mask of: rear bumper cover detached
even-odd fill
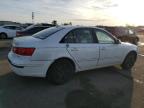
[[[27,76],[42,77],[46,77],[46,75],[49,65],[50,67],[51,61],[27,61],[29,62],[23,61],[25,62],[21,61],[23,62],[19,61],[22,59],[13,57],[13,53],[12,55],[11,51],[8,55],[8,57],[9,65],[13,72],[18,75],[23,76]],[[20,60],[17,60],[18,59]]]
[[[19,66],[12,63],[8,57],[8,62],[13,66],[17,68],[24,68],[24,66]]]

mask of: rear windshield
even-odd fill
[[[23,30],[26,31],[34,27],[34,25],[31,25],[27,27]]]
[[[45,39],[51,35],[65,28],[61,27],[50,27],[50,28],[43,30],[33,35],[32,36],[36,38],[43,39]]]

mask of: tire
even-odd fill
[[[70,80],[73,76],[75,72],[75,70],[74,66],[69,60],[65,59],[60,59],[62,60],[55,61],[52,65],[52,67],[51,65],[47,73],[48,80],[49,79],[52,83],[56,84],[60,85],[58,84],[62,84]]]
[[[5,33],[1,33],[0,36],[1,39],[6,39],[7,37],[7,35]]]
[[[127,70],[131,69],[134,65],[136,61],[136,54],[132,52],[128,54],[125,59],[121,66],[122,68]]]

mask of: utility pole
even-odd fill
[[[34,25],[34,12],[32,12],[32,22]]]

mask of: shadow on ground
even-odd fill
[[[98,69],[90,71],[82,72],[79,73],[75,75],[74,79],[67,83],[66,84],[57,86],[58,85],[53,85],[46,80],[47,79],[35,78],[19,77],[11,72],[8,74],[1,76],[0,77],[0,108],[30,108],[28,107],[37,108],[90,108],[131,108],[131,101],[133,89],[133,82],[132,78],[123,76],[118,72],[123,72],[123,71],[117,68],[113,67],[109,67],[109,68]],[[124,71],[130,75],[131,71]]]

